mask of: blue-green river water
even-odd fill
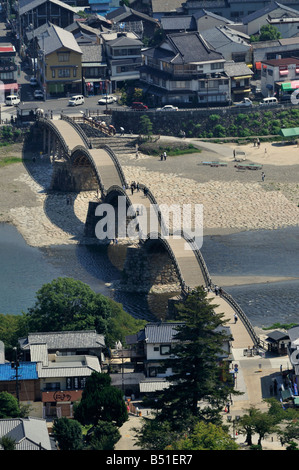
[[[245,232],[231,235],[205,237],[201,250],[212,277],[217,276],[261,276],[294,277],[298,279],[279,282],[235,286],[225,288],[241,306],[254,326],[269,326],[275,322],[286,323],[299,323],[299,228],[287,228],[282,230]],[[159,308],[163,310],[165,303],[158,296],[146,297],[142,295],[119,293],[112,290],[106,285],[119,277],[119,270],[111,264],[106,248],[93,247],[82,245],[66,245],[39,249],[28,246],[14,226],[7,224],[0,224],[0,313],[19,314],[34,305],[36,292],[45,284],[60,276],[70,277],[83,281],[95,291],[112,297],[123,304],[124,308],[135,317],[153,320],[153,313],[159,316]]]

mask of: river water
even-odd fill
[[[80,245],[67,245],[44,248],[29,247],[13,225],[0,224],[0,313],[19,314],[34,305],[36,292],[45,284],[58,277],[71,277],[86,283],[95,291],[111,297],[122,304],[132,316],[150,321],[156,318],[162,317],[166,304],[167,296],[131,294],[116,292],[107,285],[120,277],[120,271],[111,260],[109,252],[111,248]],[[287,323],[299,323],[299,228],[288,228],[274,231],[265,231],[243,232],[231,235],[205,237],[201,250],[212,278],[216,276],[260,276],[297,277],[298,279],[285,281],[234,286],[225,288],[235,299],[243,309],[254,326],[271,326],[274,322]]]

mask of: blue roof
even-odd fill
[[[27,380],[38,379],[38,376],[36,368],[36,362],[21,362],[18,369],[18,376],[19,380]],[[11,363],[6,363],[4,364],[0,364],[0,381],[15,381],[16,377],[16,370],[11,367]]]

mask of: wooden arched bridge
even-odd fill
[[[38,118],[38,125],[43,135],[43,151],[53,158],[54,166],[52,188],[65,191],[99,190],[101,195],[101,203],[93,203],[93,211],[100,204],[109,204],[117,207],[119,196],[124,196],[127,207],[133,208],[134,218],[138,215],[138,208],[142,207],[146,212],[145,218],[138,217],[139,227],[139,234],[143,232],[142,244],[147,248],[154,244],[162,246],[168,254],[175,268],[183,294],[199,286],[211,287],[212,283],[207,267],[200,250],[195,241],[182,233],[180,237],[175,237],[170,233],[168,237],[164,236],[164,222],[161,212],[153,194],[145,185],[141,184],[139,191],[131,192],[120,164],[117,157],[110,147],[104,145],[100,148],[93,148],[91,143],[79,124],[66,116],[62,116],[58,121],[42,117]],[[248,336],[255,346],[259,341],[245,314],[232,298],[228,294],[224,293],[225,302],[231,307],[231,313],[236,311],[242,320],[248,335],[245,342],[247,348]],[[152,225],[153,212],[151,207],[155,207],[155,232],[148,230]],[[141,224],[144,223],[145,230]]]

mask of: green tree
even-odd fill
[[[223,450],[238,450],[239,446],[238,445],[221,426],[217,426],[211,423],[200,422],[195,425],[194,430],[189,436],[174,442],[169,446],[170,450],[214,450],[218,451]]]
[[[119,440],[121,436],[119,431],[117,427],[112,423],[104,421],[98,421],[97,425],[93,428],[91,433],[88,438],[89,446],[90,450],[113,450],[115,445]]]
[[[82,427],[78,421],[69,419],[65,417],[54,420],[53,431],[54,436],[57,441],[60,450],[81,450],[83,446],[83,442]]]
[[[27,332],[26,318],[24,314],[20,315],[0,314],[0,341],[4,342],[5,348],[5,355],[7,360],[12,360],[15,354],[13,350],[14,347],[17,347],[18,343],[18,339],[27,335],[28,331]]]
[[[188,425],[185,421],[182,426],[176,426],[181,429],[180,431],[173,429],[172,423],[166,420],[149,419],[144,421],[141,428],[135,428],[133,429],[136,435],[136,441],[140,448],[144,450],[151,450],[156,451],[163,450],[172,443],[181,438],[182,436],[182,429],[187,429]]]
[[[17,449],[16,448],[16,441],[10,437],[8,436],[3,436],[0,440],[0,444],[3,448],[3,450],[9,450],[9,451]]]
[[[156,398],[158,407],[161,411],[161,416],[171,420],[179,417],[184,418],[189,415],[195,417],[219,422],[220,413],[228,399],[229,393],[235,393],[231,383],[219,380],[223,375],[223,365],[219,359],[222,355],[225,341],[230,339],[224,328],[225,322],[222,314],[215,314],[214,309],[215,307],[207,297],[207,293],[201,288],[197,288],[190,294],[184,302],[176,306],[177,314],[176,320],[180,322],[177,327],[176,341],[172,349],[173,359],[166,360],[164,364],[165,368],[172,368],[173,374],[166,379],[170,382],[169,387],[163,390]],[[197,406],[201,400],[205,406]]]
[[[148,136],[152,135],[152,131],[153,127],[152,123],[149,117],[145,115],[142,115],[140,119],[140,129],[141,133]]]
[[[143,90],[139,88],[134,88],[134,91],[132,96],[132,100],[134,103],[134,101],[138,102],[142,101],[143,97]]]
[[[122,309],[121,305],[106,297],[101,294],[94,292],[86,283],[69,278],[58,278],[47,284],[43,285],[41,289],[37,292],[35,305],[25,314],[28,325],[28,331],[33,332],[79,330],[94,329],[100,334],[105,335],[107,345],[111,345],[115,342],[122,339],[125,334],[134,333],[139,330],[144,323],[134,319]],[[123,325],[125,328],[123,336],[121,329]]]
[[[116,423],[117,426],[121,426],[128,418],[128,414],[121,390],[111,386],[111,379],[108,374],[104,373],[93,372],[86,382],[86,385],[83,391],[81,400],[75,410],[75,417],[82,425],[91,424],[95,424],[100,420]]]
[[[260,29],[260,33],[256,35],[251,36],[250,38],[252,42],[263,41],[274,40],[279,39],[281,38],[281,34],[275,26],[269,24],[267,25],[263,25]]]
[[[293,451],[294,445],[298,447],[298,442],[293,442],[295,441],[299,441],[299,422],[297,419],[287,424],[283,429],[279,431],[280,439],[282,445],[289,444],[293,443],[292,447],[291,445]]]
[[[254,434],[258,434],[258,440],[257,445],[261,447],[261,442],[265,437],[266,435],[274,432],[278,430],[277,427],[279,420],[278,416],[275,413],[263,412],[252,405],[247,411],[240,419],[238,423],[238,428],[240,432],[246,434],[246,442],[248,446],[252,445],[252,437]]]
[[[20,417],[22,413],[19,406],[18,401],[14,396],[7,392],[0,392],[0,419],[13,418]]]

